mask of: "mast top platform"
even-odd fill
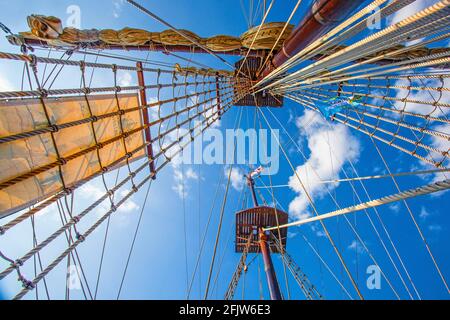
[[[252,235],[248,253],[255,253],[259,251],[259,230],[262,228],[273,227],[277,227],[277,215],[278,217],[278,224],[280,225],[288,222],[288,214],[285,212],[275,208],[266,206],[259,206],[252,208],[243,210],[236,213],[236,228],[235,251],[241,254],[245,248],[249,236]],[[273,235],[278,236],[278,231],[276,230],[272,233],[267,234],[267,240],[272,253],[279,253],[279,251],[273,243]],[[283,249],[286,245],[287,235],[287,227],[280,230]]]

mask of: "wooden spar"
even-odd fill
[[[304,18],[285,41],[282,47],[261,73],[258,78],[261,79],[268,75],[272,70],[279,67],[291,57],[302,50],[313,41],[336,25],[357,7],[360,5],[360,1],[338,0],[316,0],[312,6],[310,13]]]
[[[259,206],[256,195],[254,187],[255,184],[253,178],[252,179],[251,175],[250,173],[247,177],[247,184],[249,187],[251,192],[254,205],[254,207],[258,207]]]
[[[137,62],[136,67],[137,67],[137,71],[138,83],[141,88],[139,91],[140,98],[140,102],[143,106],[147,105],[147,101],[145,89],[145,81],[143,71],[143,67],[142,62]],[[150,126],[148,126],[144,131],[145,139],[148,143],[147,150],[147,155],[150,160],[154,158],[153,149],[151,142],[152,140]],[[144,108],[142,111],[144,125],[149,125],[150,122],[149,117],[148,108]],[[155,180],[156,178],[156,172],[155,168],[154,161],[151,161],[149,165],[150,166],[150,170],[153,175],[152,179]]]
[[[140,46],[132,45],[113,45],[97,42],[99,43],[92,43],[79,45],[79,47],[84,47],[95,50],[114,50],[137,51],[151,51],[167,53],[168,52],[204,53],[209,54],[203,49],[193,45],[189,46],[183,45],[166,45],[155,43]],[[249,52],[249,57],[261,57],[265,55],[267,50],[250,50],[243,48],[227,51],[214,51],[215,53],[223,55],[244,56]],[[23,38],[24,43],[33,47],[43,47],[45,48],[56,47],[48,43],[44,40],[37,39]]]
[[[267,282],[270,294],[271,300],[282,300],[281,292],[278,283],[271,256],[267,242],[267,236],[261,228],[259,231],[259,242],[260,248],[263,258],[264,265],[264,269],[266,274]]]

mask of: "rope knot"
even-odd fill
[[[111,206],[111,210],[112,212],[116,212],[117,210],[117,209],[116,205],[112,204]]]
[[[64,158],[59,158],[58,160],[58,164],[62,166],[62,165],[66,165],[67,164],[67,160]]]
[[[84,242],[86,238],[81,234],[79,233],[76,234],[76,239],[82,242]]]
[[[74,216],[72,219],[75,224],[77,224],[80,220],[81,218],[78,216]]]
[[[20,259],[18,259],[13,263],[12,264],[12,268],[13,266],[16,270],[17,269],[22,266],[23,266],[24,262]]]
[[[30,57],[30,61],[29,63],[30,65],[33,69],[36,68],[37,64],[37,57],[33,54],[28,55],[29,59]]]
[[[132,189],[134,193],[137,193],[139,191],[136,185],[133,184]]]
[[[86,95],[91,93],[91,89],[89,87],[85,87],[82,89],[84,94],[86,94]]]
[[[35,284],[32,281],[28,280],[21,275],[20,275],[18,279],[22,283],[22,287],[26,289],[31,290],[35,288]]]
[[[50,126],[51,131],[54,133],[58,132],[59,131],[59,127],[57,125],[54,125]]]
[[[42,98],[47,98],[48,96],[48,91],[46,89],[42,88],[40,88],[39,91]]]

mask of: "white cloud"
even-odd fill
[[[304,115],[298,118],[296,122],[297,127],[301,130],[301,135],[306,138],[310,154],[306,162],[302,165],[296,168],[297,175],[293,174],[289,179],[289,187],[298,194],[294,200],[289,204],[289,213],[297,219],[302,219],[310,216],[308,209],[309,201],[297,177],[298,175],[311,197],[314,199],[323,197],[327,193],[326,185],[320,183],[320,179],[325,180],[337,179],[341,170],[348,160],[356,161],[358,159],[360,148],[359,142],[352,136],[348,128],[343,125],[334,123],[329,126],[325,119],[319,116],[315,116],[316,112],[306,109]],[[337,186],[337,184],[328,184],[329,191]]]
[[[186,170],[185,174],[187,179],[199,180],[197,179],[199,178],[197,173],[190,167]]]
[[[118,85],[122,87],[126,87],[131,85],[133,79],[132,75],[128,72],[123,72],[125,73],[121,73],[118,77]]]
[[[355,251],[359,254],[363,253],[364,251],[364,249],[362,245],[359,241],[353,240],[351,244],[347,247],[348,250]]]
[[[199,179],[198,174],[190,167],[182,167],[183,165],[181,162],[180,157],[178,157],[172,163],[173,172],[174,176],[174,183],[171,190],[175,191],[178,196],[182,199],[188,197],[189,185],[189,181],[195,181]]]
[[[430,216],[430,214],[426,209],[425,207],[421,207],[421,211],[419,215],[420,218],[424,220]]]
[[[389,204],[389,209],[395,213],[398,213],[400,210],[400,203],[398,202],[396,202],[394,203],[390,205]]]
[[[395,97],[401,99],[406,98],[410,100],[425,101],[431,101],[435,100],[444,103],[450,103],[450,96],[447,91],[442,91],[442,97],[438,92],[423,90],[412,90],[410,91],[406,89],[395,89]],[[407,111],[424,115],[431,114],[434,116],[441,116],[444,114],[449,114],[450,112],[449,108],[435,108],[434,106],[414,103],[406,103],[399,101],[395,102],[392,102],[393,107]],[[450,85],[450,79],[446,78],[441,81],[436,79],[418,80],[412,80],[412,82],[405,80],[398,80],[393,84],[396,86],[423,86],[436,87],[438,88],[442,86],[448,88]]]
[[[221,126],[221,120],[220,120],[218,115],[218,111],[217,107],[213,107],[213,108],[210,107],[217,104],[217,100],[213,98],[212,102],[205,105],[205,108],[211,108],[204,113],[203,116],[205,119],[208,118],[208,122],[210,123],[214,120],[210,126],[209,128],[217,128]]]
[[[428,226],[429,231],[435,232],[439,232],[443,230],[441,229],[443,229],[441,225],[435,224],[431,225]]]
[[[154,121],[158,119],[158,111],[159,107],[160,106],[156,105],[148,108],[147,109],[149,113],[150,120]],[[146,99],[148,104],[153,104],[158,102],[158,99],[155,97],[151,97]]]
[[[245,182],[244,174],[239,168],[233,167],[231,171],[230,179],[232,187],[236,190],[239,191],[243,190],[243,189]],[[224,168],[224,174],[226,178],[228,178],[229,172],[229,168]]]
[[[450,149],[450,142],[447,140],[441,138],[435,137],[433,137],[432,142],[432,146],[438,149],[439,150],[446,151]],[[450,125],[448,124],[440,124],[442,125],[437,125],[431,128],[435,131],[450,135]]]
[[[418,1],[415,1],[409,5],[403,8],[394,14],[390,16],[387,20],[389,25],[397,23],[407,18],[428,7],[432,5],[438,1],[436,0],[422,0]]]
[[[288,231],[287,236],[289,239],[293,238],[297,236],[297,233]]]
[[[100,198],[107,192],[103,186],[98,186],[95,182],[91,182],[84,185],[78,189],[76,195],[80,196],[82,199],[86,200],[89,205]],[[127,201],[117,208],[117,213],[130,213],[136,211],[141,207],[133,200],[133,195]],[[100,205],[96,207],[95,212],[100,216],[105,214],[110,208],[110,202],[107,198],[107,200],[103,201]],[[127,189],[123,189],[118,192],[115,196],[114,202],[116,203],[131,191]]]
[[[0,91],[10,91],[14,90],[12,84],[5,78],[0,76]]]
[[[311,225],[311,230],[315,233],[317,237],[326,237],[326,233],[324,232],[322,227],[321,227],[319,223],[314,223],[312,224]]]
[[[113,3],[113,17],[115,18],[119,18],[123,9],[123,6],[125,2],[125,0],[114,0]]]
[[[118,208],[118,212],[121,212],[126,213],[135,211],[139,209],[140,208],[139,205],[132,200],[132,197],[130,197],[127,201]],[[122,190],[120,193],[121,198],[122,198],[127,195],[130,191],[131,190]]]
[[[423,90],[417,91],[415,90],[409,91],[405,89],[397,89],[394,96],[400,99],[407,98],[411,100],[422,101],[437,101],[448,104],[450,103],[450,95],[446,90],[439,93],[435,91],[429,91]],[[444,118],[450,115],[450,108],[440,107],[436,108],[431,105],[412,103],[406,103],[398,101],[392,103],[392,107],[398,109],[425,115]],[[450,87],[450,79],[445,78],[443,81],[435,79],[430,79],[421,81],[415,80],[411,83],[406,80],[400,80],[396,81],[395,85],[402,86],[424,86],[440,88],[441,87]],[[450,149],[450,141],[444,139],[439,137],[427,135],[423,142],[441,151],[446,151]],[[432,121],[427,128],[450,135],[450,125],[444,124],[435,125]],[[433,182],[440,181],[446,179],[444,173],[439,173],[431,175],[423,176],[423,178],[429,178]],[[433,167],[423,162],[419,162],[419,166],[414,169],[428,169]],[[440,161],[442,156],[432,152],[434,160]],[[415,136],[411,133],[407,136],[415,140]],[[442,166],[450,165],[447,159]],[[418,138],[422,137],[420,133],[414,133]],[[420,127],[426,124],[417,122]],[[412,117],[405,120],[411,122]],[[441,192],[434,195],[441,195]]]

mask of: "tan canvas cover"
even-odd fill
[[[39,135],[7,143],[0,144],[0,182],[4,182],[57,160],[57,153],[50,133]],[[0,190],[0,217],[4,216],[42,200],[62,190],[64,186],[58,166],[11,186]],[[2,137],[47,127],[48,124],[41,101],[37,99],[0,101],[0,136]],[[126,154],[123,139],[119,140],[100,149],[100,160],[95,150],[70,161],[63,165],[61,172],[66,186],[70,187],[79,181],[92,175],[100,170],[101,166],[107,166]],[[44,100],[52,122],[59,125],[90,117],[88,105],[83,96],[75,97],[49,98]],[[91,123],[84,124],[62,129],[54,133],[57,149],[61,157],[66,157],[94,145],[95,141]],[[94,122],[94,129],[98,142],[103,142],[121,134],[120,117],[114,116]],[[89,97],[89,104],[94,115],[101,115],[113,112],[118,110],[116,99],[114,95],[95,95]],[[142,126],[141,110],[125,113],[122,118],[123,131],[129,131]],[[138,106],[139,102],[137,94],[119,94],[120,109],[128,109]],[[144,144],[144,134],[140,131],[126,138],[126,144],[129,152]],[[131,160],[135,160],[146,154],[143,147]]]

